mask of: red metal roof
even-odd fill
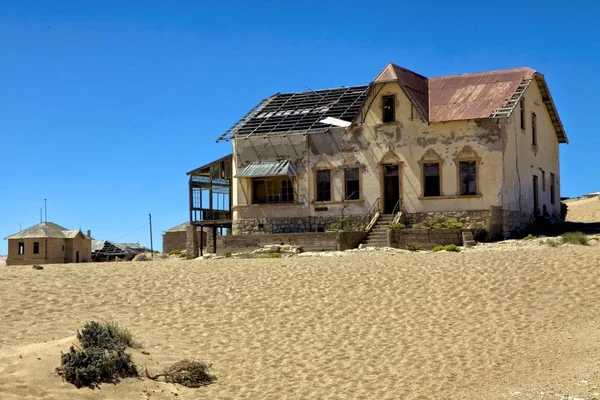
[[[436,122],[484,118],[489,118],[496,109],[500,108],[506,104],[522,81],[532,79],[537,71],[525,67],[520,68],[477,73],[435,77],[429,79],[429,122]]]

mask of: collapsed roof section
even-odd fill
[[[137,243],[117,243],[105,240],[92,240],[92,261],[108,261],[117,259],[117,258],[129,260],[133,259],[137,254],[150,251],[151,250]]]
[[[365,85],[313,91],[280,94],[276,94],[262,101],[247,114],[217,139],[217,141],[228,140],[235,138],[246,138],[254,136],[266,136],[274,134],[283,134],[295,132],[305,132],[324,131],[333,125],[319,122],[329,117],[352,123],[360,112],[370,86]]]

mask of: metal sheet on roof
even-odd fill
[[[297,176],[297,169],[290,160],[277,160],[275,161],[260,161],[251,163],[235,175],[236,178],[249,177],[261,177],[284,176]]]
[[[256,136],[260,136],[298,132],[311,132],[315,130],[322,130],[328,126],[318,122],[328,117],[332,117],[350,122],[354,121],[360,112],[370,86],[366,85],[312,91],[278,94],[262,101],[224,133],[217,141]]]

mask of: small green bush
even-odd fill
[[[121,378],[138,376],[137,368],[130,356],[125,350],[129,343],[138,346],[129,330],[114,323],[100,323],[93,321],[86,324],[80,333],[78,330],[77,337],[83,348],[71,346],[69,352],[61,354],[61,366],[57,368],[57,372],[67,381],[78,387],[95,387],[102,382],[117,383]]]
[[[563,244],[567,243],[583,245],[587,245],[588,244],[588,240],[586,236],[581,232],[569,232],[562,235],[563,243]]]
[[[407,250],[412,251],[419,251],[424,249],[420,246],[415,244],[407,243],[406,248]]]
[[[173,250],[168,253],[168,255],[180,255],[182,254],[182,250],[176,250],[178,249],[174,250]]]
[[[120,339],[127,347],[134,348],[141,348],[143,347],[135,338],[132,332],[128,328],[124,327],[113,321],[108,321],[103,324],[107,331],[112,333],[112,334]]]
[[[459,252],[462,250],[457,245],[451,244],[449,245],[442,245],[434,247],[433,250],[434,252],[443,251],[455,252]]]
[[[277,253],[273,252],[275,253],[270,253],[262,255],[261,258],[281,258],[281,254],[279,253]]]
[[[535,239],[538,237],[531,235],[533,234],[529,234],[522,239],[522,240],[526,240],[526,241]]]
[[[430,229],[462,229],[462,224],[458,220],[451,218],[446,220],[434,219],[429,219],[425,220],[422,224],[425,228]]]
[[[545,241],[545,245],[546,244],[551,247],[556,247],[557,245],[556,241],[553,239],[548,239]]]
[[[232,253],[230,252],[225,252],[224,255],[226,258],[230,258],[232,255]]]
[[[404,229],[406,228],[405,224],[398,222],[392,222],[394,223],[390,223],[389,226],[390,229]]]

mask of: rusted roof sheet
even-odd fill
[[[373,83],[383,83],[393,81],[397,81],[411,102],[417,109],[420,114],[429,122],[428,91],[428,78],[406,69],[392,63],[388,63],[386,66],[375,79]]]
[[[438,122],[485,118],[489,118],[495,110],[505,105],[523,80],[529,80],[533,78],[537,71],[524,67],[519,68],[486,72],[436,77],[429,79],[429,122]]]
[[[235,176],[236,178],[247,177],[262,177],[285,176],[296,176],[297,172],[296,168],[290,160],[275,160],[273,161],[259,161],[251,163],[240,171]]]

